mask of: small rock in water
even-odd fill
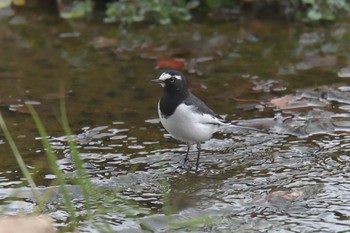
[[[278,206],[283,207],[289,206],[292,203],[298,201],[302,201],[307,199],[318,193],[319,193],[323,186],[321,185],[314,185],[316,186],[303,187],[305,188],[286,191],[279,190],[271,191],[269,192],[266,199],[268,203],[274,206]]]
[[[305,197],[305,195],[304,191],[298,190],[300,191],[273,191],[269,193],[267,197],[267,201],[274,204],[282,204],[286,202],[290,202],[292,201],[299,200]]]
[[[23,16],[16,16],[12,18],[9,22],[10,25],[26,25],[28,24],[27,19]]]
[[[338,77],[343,78],[350,78],[350,66],[346,67],[345,67],[339,70],[338,74],[337,72]]]

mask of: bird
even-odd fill
[[[201,152],[201,143],[210,139],[215,132],[219,131],[220,127],[233,125],[232,123],[224,120],[221,116],[217,114],[211,109],[201,100],[190,91],[187,78],[180,72],[176,70],[166,70],[156,79],[150,80],[161,85],[163,89],[163,94],[158,103],[158,113],[161,124],[172,137],[187,144],[187,150],[184,161],[184,166],[188,161],[188,156],[191,145],[196,144],[197,150],[196,170],[198,170],[200,154]],[[244,129],[248,127],[240,127]],[[247,128],[251,130],[255,128]]]

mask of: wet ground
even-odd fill
[[[210,22],[206,24],[191,23],[160,27],[137,26],[124,28],[92,21],[67,21],[41,14],[22,13],[2,18],[0,22],[0,97],[1,111],[27,165],[41,191],[53,188],[55,195],[46,203],[47,212],[64,232],[69,223],[62,199],[59,195],[34,123],[24,104],[32,103],[43,121],[53,147],[59,158],[58,164],[68,177],[75,173],[66,137],[59,122],[59,100],[65,99],[70,124],[82,158],[94,184],[107,194],[101,201],[106,212],[86,221],[80,187],[70,186],[72,197],[81,217],[80,232],[98,232],[96,224],[108,225],[114,231],[125,232],[344,232],[350,229],[349,135],[350,119],[349,49],[350,25],[349,20],[321,26],[255,20],[251,19],[237,22]],[[199,172],[181,167],[187,145],[172,140],[158,122],[156,105],[162,88],[149,82],[162,72],[154,68],[167,62],[174,64],[174,58],[185,59],[186,63],[182,69],[190,80],[192,90],[219,114],[225,115],[227,120],[237,120],[241,123],[268,130],[269,133],[231,129],[225,129],[203,144]],[[1,209],[4,214],[31,213],[36,205],[3,134],[0,134],[0,183]],[[189,159],[194,167],[196,152],[194,147]]]

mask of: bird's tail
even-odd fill
[[[263,133],[267,133],[269,132],[265,129],[260,129],[252,127],[245,125],[240,125],[239,122],[235,121],[231,122],[224,122],[226,123],[225,125],[229,127],[232,127],[240,129],[249,130]]]

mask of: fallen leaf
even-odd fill
[[[177,59],[161,60],[157,60],[157,67],[155,67],[159,69],[164,68],[168,68],[179,69],[183,68],[187,60],[179,58]]]
[[[279,108],[283,108],[289,106],[291,102],[297,101],[298,97],[291,95],[287,95],[279,98],[272,99],[271,102],[272,104]]]
[[[0,233],[20,232],[33,233],[53,233],[57,232],[54,226],[53,227],[53,222],[51,218],[48,216],[10,216],[8,217],[1,217],[0,220]]]

